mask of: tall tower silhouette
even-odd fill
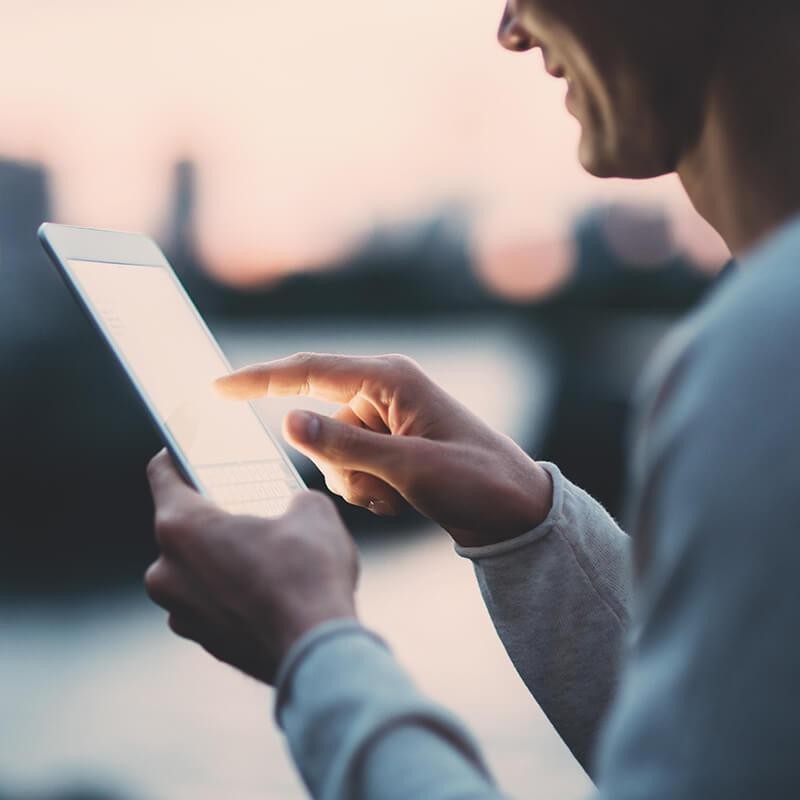
[[[177,162],[174,167],[171,188],[171,197],[167,216],[164,240],[166,251],[177,270],[181,272],[192,271],[197,268],[196,223],[196,167],[193,161],[184,159]]]
[[[0,268],[6,274],[10,273],[19,274],[27,269],[32,259],[41,260],[41,252],[36,236],[38,226],[48,218],[50,211],[49,196],[46,173],[40,165],[23,163],[0,159]]]
[[[37,239],[37,230],[40,224],[51,216],[47,171],[41,165],[0,159],[0,332],[7,340],[23,337],[41,327],[43,320],[51,320],[63,312],[66,293],[57,275],[49,263]]]

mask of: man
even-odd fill
[[[740,267],[665,345],[642,383],[631,473],[629,521],[634,547],[599,505],[548,464],[537,464],[431,383],[415,365],[397,356],[367,359],[306,355],[243,370],[220,387],[235,398],[307,393],[343,404],[333,419],[296,411],[286,421],[287,438],[321,467],[333,491],[382,515],[409,503],[450,532],[460,554],[474,561],[480,587],[499,634],[522,678],[606,799],[799,797],[800,767],[792,750],[800,729],[800,650],[794,628],[799,602],[800,520],[800,374],[795,353],[800,334],[800,196],[800,113],[791,93],[800,64],[800,9],[790,0],[724,3],[719,0],[514,0],[506,7],[499,38],[509,50],[541,49],[549,73],[568,82],[567,106],[581,123],[580,161],[595,176],[645,178],[676,171],[698,210],[723,234]],[[147,575],[148,591],[170,611],[170,626],[240,669],[278,687],[277,716],[312,796],[329,798],[498,798],[474,742],[458,722],[418,693],[382,643],[358,624],[353,598],[358,566],[352,542],[328,500],[314,493],[299,497],[285,517],[273,522],[228,516],[187,488],[163,454],[149,468],[157,509],[156,530],[163,554]]]

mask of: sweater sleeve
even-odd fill
[[[563,740],[589,774],[600,726],[618,685],[624,637],[628,626],[632,570],[629,540],[601,505],[563,477],[555,465],[543,464],[553,478],[554,502],[548,518],[539,527],[514,540],[479,548],[458,548],[457,553],[473,561],[480,589],[496,629],[520,676]]]
[[[454,716],[419,693],[383,642],[354,621],[342,620],[319,626],[295,645],[282,664],[277,680],[276,716],[287,737],[292,756],[312,797],[324,800],[407,800],[421,798],[428,800],[500,800],[501,795],[491,779],[475,741]]]

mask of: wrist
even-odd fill
[[[275,687],[277,691],[275,701],[275,715],[279,726],[283,727],[282,712],[295,694],[295,679],[298,673],[319,650],[327,647],[329,643],[334,643],[334,649],[338,652],[337,660],[341,660],[343,653],[346,660],[354,650],[353,639],[369,641],[388,651],[389,647],[385,641],[373,631],[366,628],[355,619],[339,619],[318,625],[295,643],[279,665],[275,678]],[[346,637],[351,640],[344,650],[335,643]],[[324,655],[323,660],[330,662]]]
[[[496,488],[492,500],[499,512],[480,529],[458,530],[448,529],[456,544],[465,548],[482,547],[497,544],[515,539],[535,529],[545,522],[550,514],[554,500],[554,488],[553,479],[549,471],[532,459],[527,459],[526,467],[511,480],[501,487]]]
[[[359,623],[353,599],[327,600],[320,599],[303,604],[298,608],[283,615],[282,625],[275,631],[271,643],[271,648],[275,652],[277,662],[280,663],[299,641],[305,638],[316,629],[332,623],[343,622]]]
[[[520,535],[540,526],[549,516],[553,506],[554,498],[554,485],[553,478],[549,471],[531,458],[532,469],[530,473],[529,480],[526,484],[524,494],[523,516],[526,522],[517,535]]]

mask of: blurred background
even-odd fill
[[[624,485],[626,426],[636,374],[671,323],[700,298],[727,256],[721,243],[688,206],[676,181],[600,182],[583,174],[576,160],[578,128],[563,108],[564,86],[544,73],[538,54],[510,55],[493,40],[502,4],[478,0],[300,3],[277,0],[25,0],[1,0],[0,22],[0,800],[145,800],[295,798],[304,796],[271,719],[271,694],[167,633],[162,613],[145,601],[139,579],[154,553],[144,466],[159,445],[135,399],[40,250],[35,231],[42,220],[147,231],[158,238],[234,365],[308,350],[356,353],[403,352],[415,357],[446,388],[537,457],[549,459],[618,514]],[[523,688],[496,639],[468,568],[431,524],[411,516],[391,522],[343,509],[365,557],[360,603],[364,619],[385,635],[425,689],[460,713],[475,730],[502,785],[515,796],[581,797],[590,785]],[[258,408],[274,431],[292,401],[269,401]],[[297,462],[310,485],[321,485],[308,462]]]

